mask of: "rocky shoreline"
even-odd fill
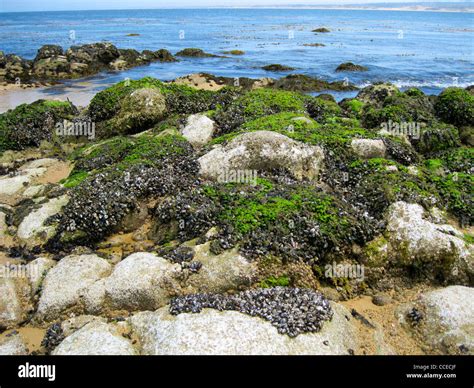
[[[278,80],[216,77],[202,72],[165,83],[153,78],[123,81],[96,94],[87,108],[67,102],[44,100],[18,106],[0,116],[0,354],[474,354],[474,323],[473,164],[474,89],[447,88],[438,96],[427,95],[415,88],[403,92],[389,84],[374,84],[359,91],[357,97],[336,102],[330,95],[309,96],[305,92],[329,89],[326,82],[301,75],[288,75]],[[93,47],[103,53],[100,66],[89,65],[83,74],[124,61],[128,67],[145,61],[108,46]],[[40,67],[65,53],[49,46],[30,66],[34,74],[52,75]],[[76,59],[92,54],[84,46],[73,50]],[[65,56],[70,70],[76,60],[69,48]],[[149,60],[175,60],[161,51]],[[34,331],[35,341],[25,334]],[[353,86],[334,84],[332,88]]]
[[[133,49],[120,49],[109,43],[95,43],[78,46],[72,46],[65,51],[59,45],[44,45],[38,51],[36,57],[32,60],[24,59],[17,55],[0,53],[0,82],[21,84],[46,80],[53,81],[68,79],[75,79],[93,75],[105,70],[117,71],[149,64],[153,62],[173,62],[178,61],[168,50],[162,49],[156,51],[144,50],[141,53]]]
[[[207,53],[197,48],[185,48],[174,55],[166,49],[137,51],[133,49],[120,49],[110,43],[94,43],[77,46],[72,46],[65,51],[60,45],[44,45],[38,51],[36,57],[32,60],[25,59],[15,54],[5,54],[0,50],[0,85],[15,85],[25,88],[60,82],[61,80],[78,79],[97,74],[104,71],[121,71],[135,67],[148,65],[154,62],[172,63],[187,58],[229,58],[225,56]],[[245,78],[217,77],[211,74],[199,73],[208,83],[213,82],[220,86],[238,86],[246,88],[252,87],[253,83],[261,83],[266,86],[274,84],[276,88],[297,91],[316,92],[324,90],[349,91],[358,89],[348,82],[339,81],[331,82],[301,74],[291,74],[278,80],[270,78],[255,79]],[[274,72],[296,70],[290,67],[278,64],[273,64],[262,67],[267,71]],[[231,55],[244,55],[244,52],[236,50],[227,52]]]

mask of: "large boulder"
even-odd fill
[[[58,45],[43,45],[38,51],[36,56],[34,60],[34,62],[44,59],[56,56],[61,56],[65,53],[64,52],[62,47]]]
[[[54,355],[136,355],[137,353],[129,341],[121,336],[113,326],[99,321],[92,321],[63,340],[55,349],[52,353]]]
[[[160,49],[156,51],[144,50],[142,51],[141,55],[145,60],[149,61],[170,62],[176,62],[177,60],[168,50],[164,49]]]
[[[238,135],[225,146],[219,145],[199,159],[200,167],[200,174],[207,178],[218,180],[229,171],[253,170],[260,171],[270,171],[276,169],[285,169],[298,180],[316,180],[322,167],[324,157],[323,150],[318,146],[312,146],[293,140],[286,136],[272,131],[257,131]]]
[[[453,124],[457,126],[470,126],[474,125],[474,95],[467,90],[455,87],[451,87],[446,89],[439,95],[435,105],[436,114],[442,120],[447,123]]]
[[[77,109],[73,104],[68,101],[48,100],[38,100],[30,104],[22,104],[0,115],[0,132],[2,135],[0,138],[0,151],[9,150],[23,150],[29,147],[38,147],[45,141],[50,142],[62,140],[56,134],[57,124],[70,119],[77,113]]]
[[[69,78],[71,74],[71,68],[70,63],[65,55],[62,47],[57,45],[43,45],[38,51],[33,63],[33,67],[32,72],[36,78],[54,79]]]
[[[71,255],[64,258],[53,268],[47,274],[43,283],[43,290],[39,302],[37,312],[37,316],[39,320],[50,321],[56,319],[63,313],[70,309],[75,309],[81,300],[81,294],[89,287],[102,278],[108,276],[111,271],[111,265],[105,260],[94,254],[84,255]]]
[[[123,134],[133,134],[148,129],[158,122],[163,119],[167,110],[166,104],[166,100],[162,93],[156,88],[143,88],[135,90],[123,99],[121,103],[121,107],[116,117],[110,120],[110,125],[113,131]]]
[[[202,49],[194,48],[186,48],[176,53],[176,56],[187,57],[201,58],[218,57],[217,55],[212,54],[204,52]]]
[[[338,66],[335,71],[338,72],[363,72],[368,70],[369,69],[365,66],[360,65],[352,63],[353,62],[345,62],[347,63],[343,63]]]
[[[268,321],[233,311],[219,311],[211,309],[204,309],[199,314],[185,313],[175,316],[169,314],[168,307],[164,307],[154,312],[140,312],[129,319],[133,330],[138,335],[141,345],[141,353],[145,355],[337,355],[348,354],[358,346],[356,331],[350,319],[350,314],[343,306],[332,303],[334,314],[331,321],[325,322],[320,332],[314,333],[301,334],[294,338],[278,333],[277,329]]]
[[[383,83],[378,83],[366,87],[359,92],[356,98],[364,103],[372,105],[377,107],[381,107],[385,99],[390,96],[395,94],[400,91],[395,85]]]
[[[120,56],[120,52],[113,44],[109,43],[96,43],[92,44],[87,44],[80,46],[72,46],[68,49],[66,53],[67,57],[70,62],[75,62],[88,64],[94,67],[98,67],[106,65],[116,59]]]
[[[174,290],[177,286],[174,281],[174,276],[180,269],[179,265],[173,264],[166,260],[151,253],[139,252],[129,256],[116,265],[112,273],[105,281],[105,288],[107,304],[111,309],[135,311],[146,310],[154,310],[166,304]]]
[[[70,74],[71,70],[70,64],[65,56],[62,55],[58,56],[50,57],[42,59],[35,62],[33,68],[33,74],[38,78],[53,79],[57,79],[68,78]]]
[[[32,65],[32,61],[24,59],[14,54],[10,54],[4,55],[3,52],[0,52],[0,81],[12,82],[16,83],[19,81],[24,83],[30,81],[30,70]]]
[[[421,294],[414,302],[402,307],[399,312],[401,320],[407,323],[407,327],[422,341],[428,352],[444,354],[467,354],[474,355],[474,288],[459,286],[450,286],[441,289]]]
[[[55,234],[55,227],[52,225],[47,225],[46,221],[52,216],[59,213],[64,206],[68,203],[69,199],[68,195],[64,195],[59,197],[51,199],[36,210],[27,215],[20,224],[18,228],[17,235],[22,243],[29,247],[40,245],[45,242]]]
[[[429,278],[461,284],[472,284],[474,277],[474,264],[473,247],[466,242],[462,233],[451,225],[439,223],[441,221],[431,217],[419,204],[410,204],[400,201],[390,205],[387,216],[386,239],[384,244],[374,244],[380,246],[372,261],[379,261],[375,256],[385,257],[397,266],[408,267],[419,271]]]

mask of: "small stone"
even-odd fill
[[[213,120],[202,114],[196,114],[188,116],[186,126],[182,130],[182,135],[194,146],[203,146],[211,140],[215,130],[215,124]]]
[[[392,298],[387,295],[383,294],[378,294],[372,297],[372,303],[378,306],[384,306],[389,304],[392,303]]]
[[[383,140],[371,139],[353,139],[351,143],[351,147],[356,154],[362,157],[367,159],[374,158],[381,158],[385,157],[386,151],[386,147]]]

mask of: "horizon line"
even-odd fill
[[[112,11],[136,11],[159,10],[202,9],[253,9],[257,8],[264,9],[320,9],[343,10],[380,11],[427,12],[474,12],[474,5],[465,10],[458,8],[451,11],[440,6],[440,9],[401,9],[400,6],[406,5],[405,7],[415,6],[428,7],[426,4],[467,4],[473,4],[473,1],[449,2],[437,2],[425,1],[427,2],[385,3],[360,3],[333,5],[335,4],[305,5],[280,5],[230,6],[180,6],[149,8],[120,8],[98,9],[74,9],[52,10],[11,11],[4,11],[0,10],[0,14],[17,13],[30,13],[53,12],[84,12],[89,11],[93,12]],[[383,4],[384,6],[375,7],[374,6]],[[390,7],[390,3],[395,6]]]

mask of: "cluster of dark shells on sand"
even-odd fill
[[[276,327],[279,333],[294,337],[302,333],[319,332],[324,322],[332,319],[333,313],[329,302],[321,293],[308,289],[281,287],[263,288],[244,291],[234,295],[229,295],[206,293],[186,295],[174,298],[170,304],[170,314],[175,315],[182,313],[200,313],[205,307],[222,311],[235,311],[252,316],[257,316],[266,320]]]

